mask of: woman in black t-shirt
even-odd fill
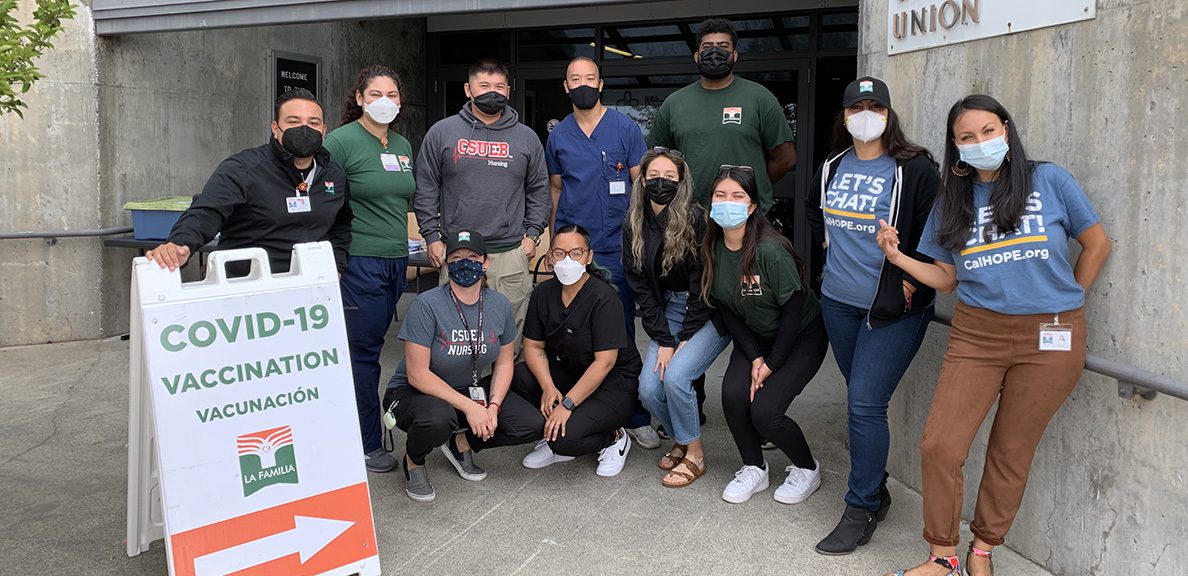
[[[536,469],[586,454],[599,453],[598,475],[614,476],[622,470],[631,442],[623,427],[634,413],[641,362],[637,349],[626,333],[622,306],[614,287],[607,281],[602,269],[594,265],[588,234],[581,226],[571,225],[560,228],[554,236],[549,257],[557,277],[539,284],[532,293],[523,332],[525,362],[516,365],[511,391],[538,405],[545,418],[544,438],[523,461],[524,467]]]

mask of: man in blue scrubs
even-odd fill
[[[625,278],[621,258],[621,225],[626,213],[632,185],[639,173],[639,162],[647,149],[639,126],[624,114],[607,108],[601,102],[602,81],[598,67],[590,58],[578,57],[569,63],[564,86],[573,104],[573,112],[554,128],[548,138],[545,155],[553,206],[551,232],[574,223],[588,230],[596,263],[609,269],[623,306],[627,332],[633,342],[635,335],[635,304],[632,291]],[[650,426],[650,417],[641,409],[628,427],[639,445],[646,448],[659,447],[659,440]]]
[[[596,263],[610,269],[624,307],[628,334],[634,339],[635,306],[631,289],[626,282],[621,262],[621,225],[626,212],[633,183],[639,172],[639,161],[647,149],[638,124],[622,113],[606,108],[600,101],[602,83],[598,68],[592,60],[579,56],[568,65],[564,86],[573,104],[573,111],[549,133],[545,154],[553,205],[552,232],[566,225],[577,224],[588,230]]]

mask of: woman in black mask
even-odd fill
[[[704,458],[700,435],[699,407],[692,381],[709,367],[730,341],[709,322],[711,311],[701,296],[701,263],[698,249],[705,232],[705,210],[692,202],[692,178],[681,152],[657,146],[644,155],[640,164],[640,175],[635,181],[623,229],[623,262],[626,276],[639,306],[643,326],[651,339],[644,361],[639,387],[640,398],[646,409],[658,419],[674,440],[675,445],[657,464],[668,472],[661,482],[666,487],[685,487],[704,473]]]

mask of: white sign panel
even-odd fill
[[[379,574],[379,566],[359,430],[342,306],[332,247],[326,243],[296,245],[290,274],[267,274],[267,255],[260,249],[217,252],[211,256],[206,281],[182,285],[178,272],[169,272],[140,257],[134,263],[134,295],[139,299],[140,335],[146,369],[141,384],[151,389],[170,573],[175,576],[223,576],[242,573],[299,576],[323,574]],[[226,260],[251,258],[254,271],[248,278],[228,280],[221,273]]]
[[[1096,9],[1095,0],[888,0],[888,54],[891,55],[1024,31],[1095,18]]]

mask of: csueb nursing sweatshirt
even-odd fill
[[[415,172],[417,189],[414,198],[414,208],[422,236],[429,242],[441,240],[443,236],[464,230],[481,232],[489,245],[519,243],[525,235],[541,235],[547,224],[551,203],[543,146],[534,131],[519,122],[516,110],[506,106],[499,120],[489,125],[477,119],[471,111],[471,104],[467,103],[457,115],[442,120],[433,125],[423,141]]]

